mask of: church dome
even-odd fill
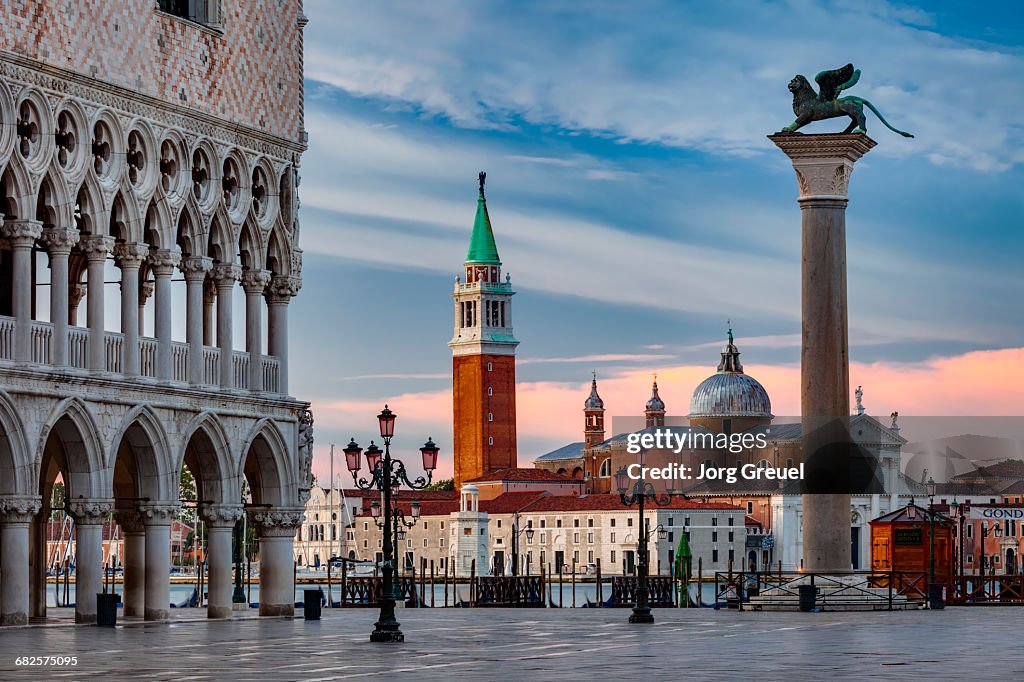
[[[755,379],[745,374],[739,359],[740,354],[733,340],[731,328],[728,335],[728,342],[722,353],[722,359],[717,372],[700,383],[692,395],[690,407],[690,418],[713,417],[735,417],[772,418],[770,400],[765,388]]]

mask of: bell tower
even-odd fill
[[[584,430],[585,448],[589,449],[605,440],[604,416],[605,412],[603,401],[598,393],[596,378],[596,373],[594,371],[590,394],[585,402],[584,411],[585,426]]]
[[[453,354],[454,473],[456,490],[465,481],[505,468],[517,467],[515,388],[515,351],[518,343],[513,334],[510,299],[514,295],[508,274],[502,282],[501,266],[487,209],[484,192],[485,172],[479,173],[479,191],[476,215],[464,269],[464,282],[457,275],[454,290],[454,336],[448,344]]]

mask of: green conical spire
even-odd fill
[[[501,264],[487,210],[484,192],[485,172],[481,171],[479,175],[479,188],[478,205],[471,238],[466,260],[467,263],[490,263]]]

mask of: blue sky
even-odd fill
[[[450,387],[451,285],[464,257],[475,208],[476,172],[487,170],[489,208],[505,270],[512,274],[520,382],[582,388],[594,368],[603,376],[689,365],[715,366],[727,318],[732,320],[746,363],[795,365],[799,358],[799,213],[793,169],[764,136],[792,122],[788,79],[853,62],[864,74],[852,93],[870,99],[894,126],[916,134],[910,141],[891,133],[869,115],[869,133],[880,143],[855,169],[847,218],[851,352],[855,362],[919,363],[973,351],[1024,347],[1023,275],[1024,53],[1020,4],[853,2],[335,2],[306,0],[306,121],[311,146],[302,161],[301,212],[305,286],[293,306],[292,393],[313,401],[318,415],[318,446],[372,432],[374,414],[359,407],[413,394],[436,395]],[[436,415],[411,416],[407,429],[450,442],[451,425]],[[532,454],[559,443],[562,431],[553,426],[523,447]],[[665,399],[682,414],[692,386],[679,385]],[[833,120],[810,131],[836,132],[846,125]],[[576,413],[565,415],[570,436],[578,430]]]

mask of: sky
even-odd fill
[[[888,131],[869,113],[868,132],[879,144],[854,169],[847,214],[851,387],[863,384],[867,411],[880,415],[1019,415],[1024,413],[1024,229],[1023,9],[1016,3],[894,3],[877,0],[763,2],[364,2],[305,0],[305,114],[310,146],[302,160],[300,192],[304,287],[291,306],[291,393],[312,402],[316,421],[316,472],[326,481],[329,445],[354,438],[365,446],[376,431],[375,415],[386,401],[399,416],[394,446],[409,458],[429,435],[442,447],[440,476],[451,471],[451,387],[452,283],[462,267],[476,206],[477,172],[486,169],[488,206],[500,254],[514,287],[520,464],[582,436],[582,406],[595,370],[609,415],[640,415],[655,372],[670,414],[687,414],[692,389],[716,368],[729,320],[747,372],[765,384],[777,415],[798,413],[800,326],[800,218],[791,163],[765,137],[793,121],[788,80],[852,62],[863,74],[849,94],[868,98],[909,140]],[[814,123],[808,132],[839,132],[846,121]]]

